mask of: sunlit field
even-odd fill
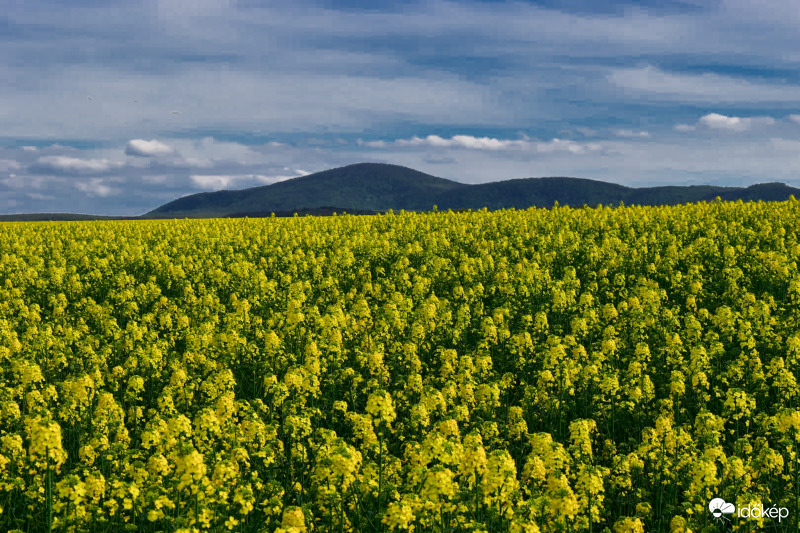
[[[798,531],[800,424],[800,201],[781,203],[709,203],[672,207],[556,208],[513,211],[251,219],[37,223],[0,224],[0,529],[28,531],[309,532],[370,531],[603,532]],[[708,509],[714,497],[746,508],[778,509],[776,517],[742,517]]]

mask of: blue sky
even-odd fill
[[[774,180],[800,187],[800,6],[784,1],[605,2],[570,0],[562,2],[325,0],[273,1],[250,0],[48,1],[5,2],[0,17],[0,213],[65,211],[104,214],[140,214],[179,196],[205,191],[251,187],[361,161],[390,162],[466,183],[541,176],[575,176],[635,186],[706,183],[739,186]]]

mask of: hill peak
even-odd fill
[[[428,210],[433,204],[431,197],[467,186],[402,166],[382,163],[365,162],[331,169],[279,182],[274,184],[235,191],[221,191],[214,193],[201,193],[180,198],[151,211],[145,216],[222,216],[232,213],[246,213],[314,209],[333,206],[338,209],[366,211],[384,211],[389,209]]]

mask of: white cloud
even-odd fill
[[[16,161],[4,159],[0,159],[0,172],[8,172],[12,170],[17,170],[23,167]]]
[[[794,154],[796,155],[796,159],[800,161],[800,140],[780,138],[771,138],[769,143],[777,149],[786,152],[784,153]]]
[[[172,162],[172,166],[179,168],[210,168],[214,166],[214,162],[210,160],[206,159],[197,158],[191,157],[184,157]]]
[[[649,132],[645,131],[636,131],[629,129],[618,129],[614,130],[614,134],[619,137],[626,138],[650,138],[651,136]]]
[[[790,120],[796,123],[800,124],[800,114],[793,114],[786,117]]]
[[[436,135],[429,135],[424,138],[415,137],[405,140],[402,139],[395,141],[399,146],[412,146],[451,147],[485,150],[497,150],[518,147],[524,147],[528,141],[520,140],[503,140],[487,137],[476,137],[468,135],[454,135],[449,140]]]
[[[389,146],[393,143],[381,140],[371,141],[363,141],[362,139],[358,139],[356,145],[369,147],[374,148],[381,148]]]
[[[160,175],[144,175],[141,177],[142,183],[147,184],[165,184],[168,180],[168,176],[164,174]]]
[[[800,87],[796,85],[782,84],[771,84],[711,73],[695,74],[684,74],[667,72],[651,65],[641,67],[614,69],[605,77],[610,83],[622,89],[627,93],[638,93],[650,99],[665,100],[713,102],[746,102],[751,104],[758,102],[796,102]]]
[[[7,178],[0,180],[3,184],[11,188],[20,190],[31,189],[41,190],[51,187],[57,179],[51,176],[22,175],[12,174]]]
[[[754,126],[771,125],[775,125],[775,120],[770,117],[746,117],[746,118],[731,116],[727,116],[716,113],[711,113],[701,117],[698,121],[698,124],[712,129],[716,129],[740,132],[747,130]]]
[[[262,160],[260,155],[250,146],[235,142],[223,141],[218,140],[212,137],[204,137],[204,138],[186,143],[182,143],[178,145],[181,153],[187,161],[204,162],[209,162],[217,163],[227,161],[242,164],[257,164]],[[267,146],[272,146],[270,142]]]
[[[198,188],[204,189],[219,190],[225,189],[233,185],[234,183],[246,180],[248,181],[257,180],[263,176],[251,175],[191,175],[190,179],[194,184]]]
[[[715,113],[711,113],[701,117],[698,121],[698,124],[714,129],[723,129],[737,131],[742,131],[748,128],[749,124],[746,120],[739,117],[730,117]]]
[[[699,118],[695,124],[688,124],[682,123],[674,125],[674,130],[682,132],[689,132],[701,129],[721,130],[735,132],[743,132],[755,128],[776,125],[776,119],[767,116],[747,117],[728,116],[717,113],[709,113]]]
[[[35,146],[24,146],[21,148],[25,151],[36,151],[39,149]]]
[[[399,76],[384,77],[370,73],[354,73],[335,69],[295,72],[287,66],[273,70],[262,66],[252,69],[237,65],[226,68],[198,62],[172,69],[157,76],[133,75],[76,66],[69,68],[56,66],[44,76],[46,82],[25,90],[9,87],[4,96],[9,103],[8,109],[0,109],[0,116],[4,116],[4,133],[10,137],[29,138],[134,139],[142,141],[141,132],[255,131],[302,132],[313,134],[322,131],[351,132],[398,120],[448,124],[462,123],[466,116],[472,124],[523,123],[519,113],[500,102],[492,87],[451,73],[437,71],[418,73],[410,70]],[[107,96],[101,106],[85,97],[85,86],[92,86]],[[25,73],[22,69],[0,69],[0,77],[19,78]],[[169,112],[176,104],[181,106],[182,115],[173,115]],[[143,95],[138,103],[132,102],[136,95]],[[58,87],[57,94],[48,87]],[[134,145],[131,155],[138,155]]]
[[[119,163],[114,163],[106,159],[83,159],[65,156],[46,156],[38,158],[38,164],[33,166],[33,170],[40,171],[47,171],[72,173],[89,172],[104,172],[122,165]]]
[[[559,151],[564,151],[577,154],[601,150],[603,146],[598,143],[581,143],[574,141],[555,138],[548,142],[532,141],[528,139],[516,140],[507,140],[488,137],[478,137],[467,135],[455,135],[448,139],[435,135],[429,135],[424,138],[416,136],[409,139],[398,139],[394,141],[358,141],[358,145],[374,148],[403,147],[459,148],[474,150],[487,150],[491,151],[506,150],[517,150],[532,151],[540,153],[549,153]]]
[[[570,140],[564,140],[555,138],[547,142],[539,142],[531,143],[537,152],[544,153],[561,152],[565,151],[574,154],[584,154],[590,152],[597,152],[603,150],[603,145],[599,143],[581,143]]]
[[[90,195],[91,196],[106,197],[121,193],[120,190],[105,184],[103,178],[94,178],[87,181],[80,181],[75,183],[75,187],[79,190]]]
[[[176,19],[180,21],[197,16],[209,16],[216,17],[224,15],[226,10],[229,10],[231,6],[231,0],[160,0],[156,5],[159,19],[165,19],[173,23]]]
[[[226,189],[233,187],[240,188],[252,187],[262,185],[275,183],[281,181],[306,175],[307,173],[303,171],[296,171],[295,175],[280,175],[270,176],[255,174],[233,175],[191,175],[190,178],[194,186],[197,188],[215,191]]]
[[[53,195],[49,195],[38,193],[25,193],[25,196],[32,199],[37,200],[43,200],[48,201],[57,200],[57,197]]]
[[[141,139],[133,139],[128,142],[125,152],[127,155],[141,157],[155,157],[171,155],[175,152],[173,148],[166,144],[154,139],[149,141]]]

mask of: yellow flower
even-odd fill
[[[181,489],[189,487],[192,493],[197,493],[200,489],[198,485],[204,477],[206,473],[206,467],[204,461],[203,455],[195,449],[188,454],[178,458],[176,465],[176,475],[179,479],[178,488]]]
[[[55,422],[44,421],[39,417],[35,418],[26,420],[26,431],[30,440],[29,451],[29,456],[32,462],[40,468],[55,468],[57,472],[67,459],[67,455],[62,446],[61,426]]]
[[[369,415],[363,415],[356,413],[349,412],[346,415],[347,420],[352,424],[354,433],[360,438],[364,446],[378,445],[378,438],[374,431],[374,426],[372,417]]]
[[[382,520],[382,523],[388,526],[391,531],[400,529],[413,532],[415,528],[414,524],[415,518],[413,507],[404,500],[390,503]]]
[[[301,508],[295,506],[291,506],[284,509],[280,527],[276,529],[276,533],[306,533],[307,529],[305,523],[305,517]]]
[[[373,421],[376,425],[380,422],[384,422],[388,425],[392,423],[396,418],[396,414],[393,401],[390,394],[385,391],[378,391],[370,395],[367,401],[366,410],[373,417]]]
[[[641,502],[636,505],[636,511],[637,515],[645,517],[649,516],[652,511],[652,505],[647,502]]]
[[[361,466],[362,454],[331,432],[326,437],[326,441],[318,452],[315,465],[312,473],[312,477],[326,495],[338,493],[341,498],[356,478],[356,474]]]
[[[691,533],[691,530],[687,528],[686,519],[680,516],[676,516],[671,519],[670,524],[670,533]]]
[[[484,502],[488,505],[492,505],[496,502],[499,502],[503,508],[508,509],[513,506],[512,493],[518,489],[518,483],[516,477],[517,473],[516,466],[512,457],[506,450],[495,450],[489,456],[486,470],[482,478],[481,486],[484,496]]]
[[[644,533],[644,526],[640,519],[636,518],[626,517],[616,521],[613,528],[615,533]]]
[[[550,475],[547,480],[546,495],[549,503],[547,509],[551,518],[561,520],[568,519],[572,520],[578,512],[580,508],[579,502],[569,485],[565,475]]]
[[[591,441],[591,437],[592,433],[596,433],[596,422],[593,420],[576,420],[571,422],[569,427],[572,444],[571,449],[580,460],[587,460],[591,459],[593,455]]]
[[[518,406],[513,406],[509,408],[507,426],[509,437],[513,439],[519,439],[527,436],[528,430],[527,423],[524,418],[524,414],[522,408]]]
[[[464,450],[463,457],[460,466],[460,471],[470,485],[483,476],[487,469],[487,459],[480,433],[471,433],[465,437],[463,444]]]

